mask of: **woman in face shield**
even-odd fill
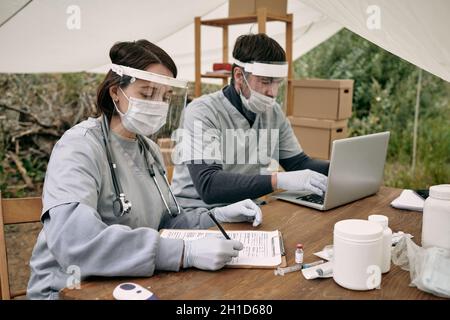
[[[132,42],[119,42],[110,49],[111,68],[97,91],[97,105],[100,117],[90,118],[76,125],[65,133],[53,149],[46,174],[43,193],[43,228],[36,243],[30,263],[31,271],[27,294],[30,299],[57,299],[59,290],[65,287],[70,287],[89,276],[151,276],[155,270],[177,271],[181,268],[194,267],[207,270],[216,270],[221,268],[243,249],[241,242],[217,238],[188,241],[160,238],[158,231],[162,228],[204,229],[215,225],[209,214],[213,214],[219,221],[234,222],[249,221],[255,226],[262,222],[261,210],[250,199],[209,211],[204,208],[190,208],[188,215],[178,203],[171,191],[165,175],[165,168],[158,146],[145,136],[156,133],[165,123],[168,110],[171,102],[183,103],[186,96],[186,82],[176,79],[177,69],[171,58],[160,48],[145,40]]]
[[[191,149],[185,150],[184,164],[176,167],[173,175],[172,186],[182,205],[196,207],[201,206],[209,208],[248,198],[255,199],[279,189],[294,191],[307,191],[321,196],[326,192],[329,162],[310,158],[304,153],[287,120],[277,99],[283,92],[288,72],[285,52],[277,42],[264,34],[249,34],[238,37],[233,50],[233,63],[231,84],[214,93],[200,97],[188,105],[184,113],[183,129],[190,140]],[[206,143],[197,141],[194,129],[200,128],[211,136],[210,141],[219,141],[221,154],[207,153],[212,147]],[[276,159],[285,171],[271,174],[266,169],[270,163],[270,159]],[[203,154],[202,162],[195,158],[195,154]]]

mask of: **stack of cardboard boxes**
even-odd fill
[[[292,80],[293,100],[292,114],[288,117],[294,132],[304,151],[307,155],[313,158],[326,159],[330,159],[333,140],[347,138],[347,132],[348,120],[351,116],[352,112],[353,80],[302,79],[304,80]]]

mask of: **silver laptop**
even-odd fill
[[[377,193],[382,183],[388,144],[390,133],[386,132],[373,134],[343,139],[333,141],[331,158],[328,177],[328,184],[327,191],[324,196],[320,196],[306,192],[296,192],[288,191],[279,193],[272,196],[275,198],[314,208],[320,210],[326,210],[334,208],[376,193]]]

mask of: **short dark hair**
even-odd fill
[[[129,42],[118,42],[114,44],[110,50],[109,55],[112,63],[126,66],[137,69],[145,70],[150,64],[161,64],[168,68],[172,73],[175,78],[177,75],[177,69],[175,64],[171,57],[161,48],[147,40],[141,39],[141,40]],[[122,88],[124,88],[130,84],[131,77],[127,76],[120,77],[120,76],[110,70],[103,81],[98,88],[96,105],[98,115],[103,114],[107,116],[110,119],[115,109],[114,104],[110,95],[109,90],[112,86],[118,85]]]
[[[273,39],[263,33],[259,33],[257,34],[247,34],[239,36],[236,41],[232,54],[234,59],[244,62],[252,62],[256,61],[261,62],[286,62],[286,54],[283,48]],[[234,63],[232,70],[232,82],[234,77],[234,69],[239,66]]]

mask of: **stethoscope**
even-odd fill
[[[157,188],[163,202],[169,214],[174,217],[181,213],[180,207],[171,189],[163,166],[159,163],[158,159],[149,145],[142,136],[137,135],[138,142],[143,151],[144,158],[148,171],[154,182]],[[132,207],[131,202],[127,198],[116,175],[117,167],[110,148],[109,133],[109,126],[106,115],[103,115],[101,125],[103,140],[105,145],[107,157],[111,174],[116,197],[113,201],[113,212],[115,216],[120,217],[130,212]],[[173,213],[164,197],[156,176],[153,164],[149,164],[147,155],[147,151],[150,152],[155,162],[157,168],[159,172],[164,179],[169,192],[177,207],[177,211]]]

